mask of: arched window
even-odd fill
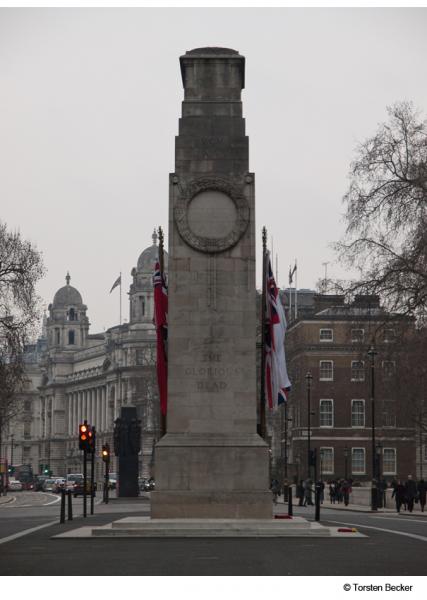
[[[68,333],[68,344],[70,345],[74,345],[75,343],[75,332],[72,330],[71,329]]]
[[[76,315],[75,310],[74,308],[70,308],[69,311],[69,320],[72,321],[76,320]]]
[[[140,298],[141,314],[141,316],[145,316],[145,297],[143,296],[138,297]]]

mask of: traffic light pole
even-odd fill
[[[105,463],[105,473],[104,494],[104,503],[108,505],[109,499],[109,461],[108,459]]]
[[[90,508],[90,514],[93,515],[94,513],[94,477],[95,453],[95,449],[93,448],[91,452],[91,476],[90,495],[91,499]]]
[[[86,495],[87,487],[87,451],[85,448],[83,451],[83,480],[84,478],[83,485],[83,517],[86,518],[87,516],[87,493]]]

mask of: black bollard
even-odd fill
[[[61,490],[61,498],[60,517],[60,524],[65,523],[65,490]]]
[[[321,490],[321,486],[320,482],[318,482],[315,487],[315,521],[320,521],[320,510]]]
[[[293,516],[293,512],[292,495],[292,488],[293,487],[289,486],[288,497],[288,516]]]
[[[67,495],[68,493],[68,521],[73,520],[72,505],[72,494],[71,490],[68,490]]]

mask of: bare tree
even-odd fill
[[[0,223],[0,448],[1,450],[2,432],[12,418],[18,414],[20,405],[17,399],[17,394],[25,384],[25,373],[23,359],[25,345],[34,331],[35,324],[39,316],[40,301],[36,293],[35,285],[44,273],[43,263],[41,255],[30,241],[23,240],[19,232],[9,232],[5,224]]]
[[[345,265],[358,269],[359,279],[341,286],[344,291],[351,294],[360,293],[379,294],[388,310],[416,316],[418,320],[425,321],[427,304],[427,122],[421,118],[410,103],[402,102],[388,108],[389,122],[380,125],[376,134],[359,146],[357,158],[351,166],[349,190],[343,198],[347,206],[346,216],[347,227],[344,239],[336,245],[341,260]]]

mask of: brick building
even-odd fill
[[[325,479],[348,477],[361,482],[370,481],[373,475],[372,440],[371,363],[368,351],[373,344],[377,353],[374,357],[375,387],[375,461],[381,477],[389,480],[395,477],[406,478],[408,474],[416,474],[415,425],[407,406],[405,396],[398,392],[396,380],[399,374],[399,342],[413,330],[413,321],[400,315],[387,313],[380,305],[378,296],[357,296],[352,304],[347,304],[342,296],[313,294],[311,304],[306,302],[303,309],[298,312],[298,318],[290,322],[286,344],[288,367],[293,387],[288,406],[287,439],[283,439],[285,418],[281,415],[280,455],[283,463],[283,446],[287,443],[288,472],[296,478],[306,478],[308,471],[308,439],[310,434],[310,448],[315,451],[316,463],[311,469],[311,477],[320,475]],[[310,410],[308,410],[307,373],[311,373]]]

